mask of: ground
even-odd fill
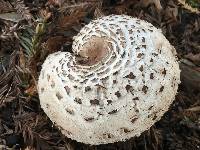
[[[200,149],[200,52],[200,2],[197,0],[133,0],[54,0],[21,0],[16,1],[12,0],[0,0],[0,101],[0,149],[13,149],[63,150],[67,149],[72,150],[86,149],[93,150],[101,150],[105,149],[112,150],[130,150],[128,149],[141,150],[196,150]],[[96,146],[87,145],[73,141],[63,136],[60,132],[51,122],[40,107],[36,86],[39,73],[41,66],[47,55],[59,50],[66,51],[71,51],[72,39],[84,25],[89,23],[92,19],[111,14],[125,14],[145,20],[160,28],[166,37],[176,49],[181,71],[181,82],[176,99],[162,119],[139,137],[131,139],[125,142]]]

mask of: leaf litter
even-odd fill
[[[124,149],[147,150],[160,150],[164,149],[175,150],[196,150],[200,149],[200,68],[199,64],[200,60],[200,29],[199,2],[195,0],[152,0],[79,0],[75,1],[69,0],[65,1],[61,0],[48,0],[30,1],[20,0],[14,1],[0,0],[0,98],[0,149],[52,150],[63,150],[67,149],[71,150],[80,149],[92,150],[115,149],[120,150]],[[170,109],[162,118],[162,119],[145,132],[139,137],[131,139],[125,142],[95,146],[86,145],[69,139],[63,136],[47,117],[40,107],[39,101],[36,88],[38,75],[42,64],[48,54],[61,50],[71,52],[72,39],[84,25],[89,23],[92,19],[109,14],[125,14],[140,18],[150,22],[155,26],[161,29],[169,41],[175,46],[180,60],[181,74],[181,83],[176,99]],[[10,14],[17,15],[19,14],[21,18],[15,22]],[[7,12],[9,16],[3,17]]]

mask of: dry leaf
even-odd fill
[[[186,0],[178,0],[178,1],[182,6],[184,8],[194,13],[200,14],[200,11],[196,8],[194,8],[187,3],[186,4]]]
[[[52,5],[61,7],[62,5],[65,1],[66,0],[47,0],[49,1],[45,4],[48,5]]]
[[[48,20],[52,15],[52,13],[47,10],[49,9],[41,9],[40,11],[39,9],[39,13],[42,18],[44,18],[44,20]]]
[[[24,54],[22,49],[20,47],[19,54],[19,66],[24,70],[26,67],[26,62]]]
[[[26,150],[34,150],[36,149],[29,146],[24,149]]]
[[[61,49],[61,47],[65,42],[71,40],[67,38],[62,36],[53,36],[55,37],[50,37],[47,41],[46,43],[48,51],[50,52],[48,53],[52,53],[57,51]]]
[[[183,63],[180,63],[181,75],[181,80],[183,84],[189,91],[197,89],[198,91],[200,88],[200,72],[195,69],[195,67],[190,66]]]
[[[178,11],[178,6],[173,2],[175,1],[170,0],[165,10],[165,16],[169,23],[169,19],[170,21],[171,22],[177,21]]]
[[[184,57],[190,60],[195,64],[200,65],[200,53],[196,54],[188,53],[190,54],[188,54]]]
[[[11,4],[7,1],[5,2],[4,0],[0,0],[0,13],[6,13],[10,12],[14,10]]]
[[[160,0],[142,0],[140,1],[143,6],[146,7],[150,5],[150,4],[154,4],[157,9],[157,10],[161,10],[162,8],[161,3],[160,5]]]
[[[59,19],[58,24],[58,28],[70,29],[73,25],[78,24],[78,23],[86,14],[87,13],[82,11],[78,11],[74,13],[73,13],[69,16],[64,16],[60,18]]]
[[[18,0],[16,1],[15,2],[15,8],[20,15],[21,13],[21,16],[25,19],[30,21],[33,17],[31,13],[30,12],[29,8],[27,7],[26,6],[24,2],[25,1]]]
[[[187,111],[192,111],[193,112],[200,111],[200,106],[195,106],[197,107],[193,107],[191,108],[185,110]]]
[[[29,88],[25,90],[25,93],[29,95],[33,95],[37,93],[37,89],[35,83],[32,83]]]
[[[0,149],[3,150],[12,150],[12,148],[8,148],[8,146],[4,145],[0,145]]]
[[[6,13],[0,14],[0,19],[6,20],[14,22],[18,22],[24,19],[22,17],[20,14],[13,12],[9,13]]]
[[[94,12],[94,17],[97,18],[104,16],[105,16],[102,10],[100,10],[102,9],[97,7]]]

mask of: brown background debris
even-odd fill
[[[16,149],[22,148],[23,149],[33,148],[39,150],[62,150],[66,149],[73,150],[79,149],[90,150],[102,150],[106,149],[113,150],[167,150],[196,150],[200,149],[200,75],[200,17],[198,13],[187,8],[177,0],[75,0],[36,0],[32,1],[24,0],[19,0],[15,1],[9,0],[0,0],[0,14],[12,12],[18,14],[25,12],[20,20],[14,23],[8,14],[6,19],[0,17],[0,102],[0,147],[4,147]],[[145,20],[160,28],[170,42],[176,49],[180,60],[181,76],[181,83],[176,99],[162,119],[139,137],[133,138],[125,142],[120,142],[97,146],[91,146],[73,141],[63,136],[47,117],[40,107],[36,86],[38,76],[41,66],[47,55],[56,51],[67,51],[71,52],[72,39],[84,25],[89,23],[92,19],[109,14],[125,14]],[[196,9],[200,9],[200,4],[195,0],[186,0],[187,4]],[[137,119],[133,117],[133,122]]]

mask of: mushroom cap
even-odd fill
[[[176,52],[173,46],[172,47],[160,30],[156,28],[151,24],[139,19],[124,15],[111,15],[92,21],[81,29],[80,33],[74,37],[74,41],[72,46],[73,54],[68,52],[57,52],[49,55],[43,64],[38,83],[38,89],[41,107],[54,124],[59,128],[64,135],[76,141],[94,145],[111,143],[128,139],[135,136],[139,136],[143,132],[148,129],[157,121],[161,118],[175,98],[180,80],[180,71],[176,56]]]

